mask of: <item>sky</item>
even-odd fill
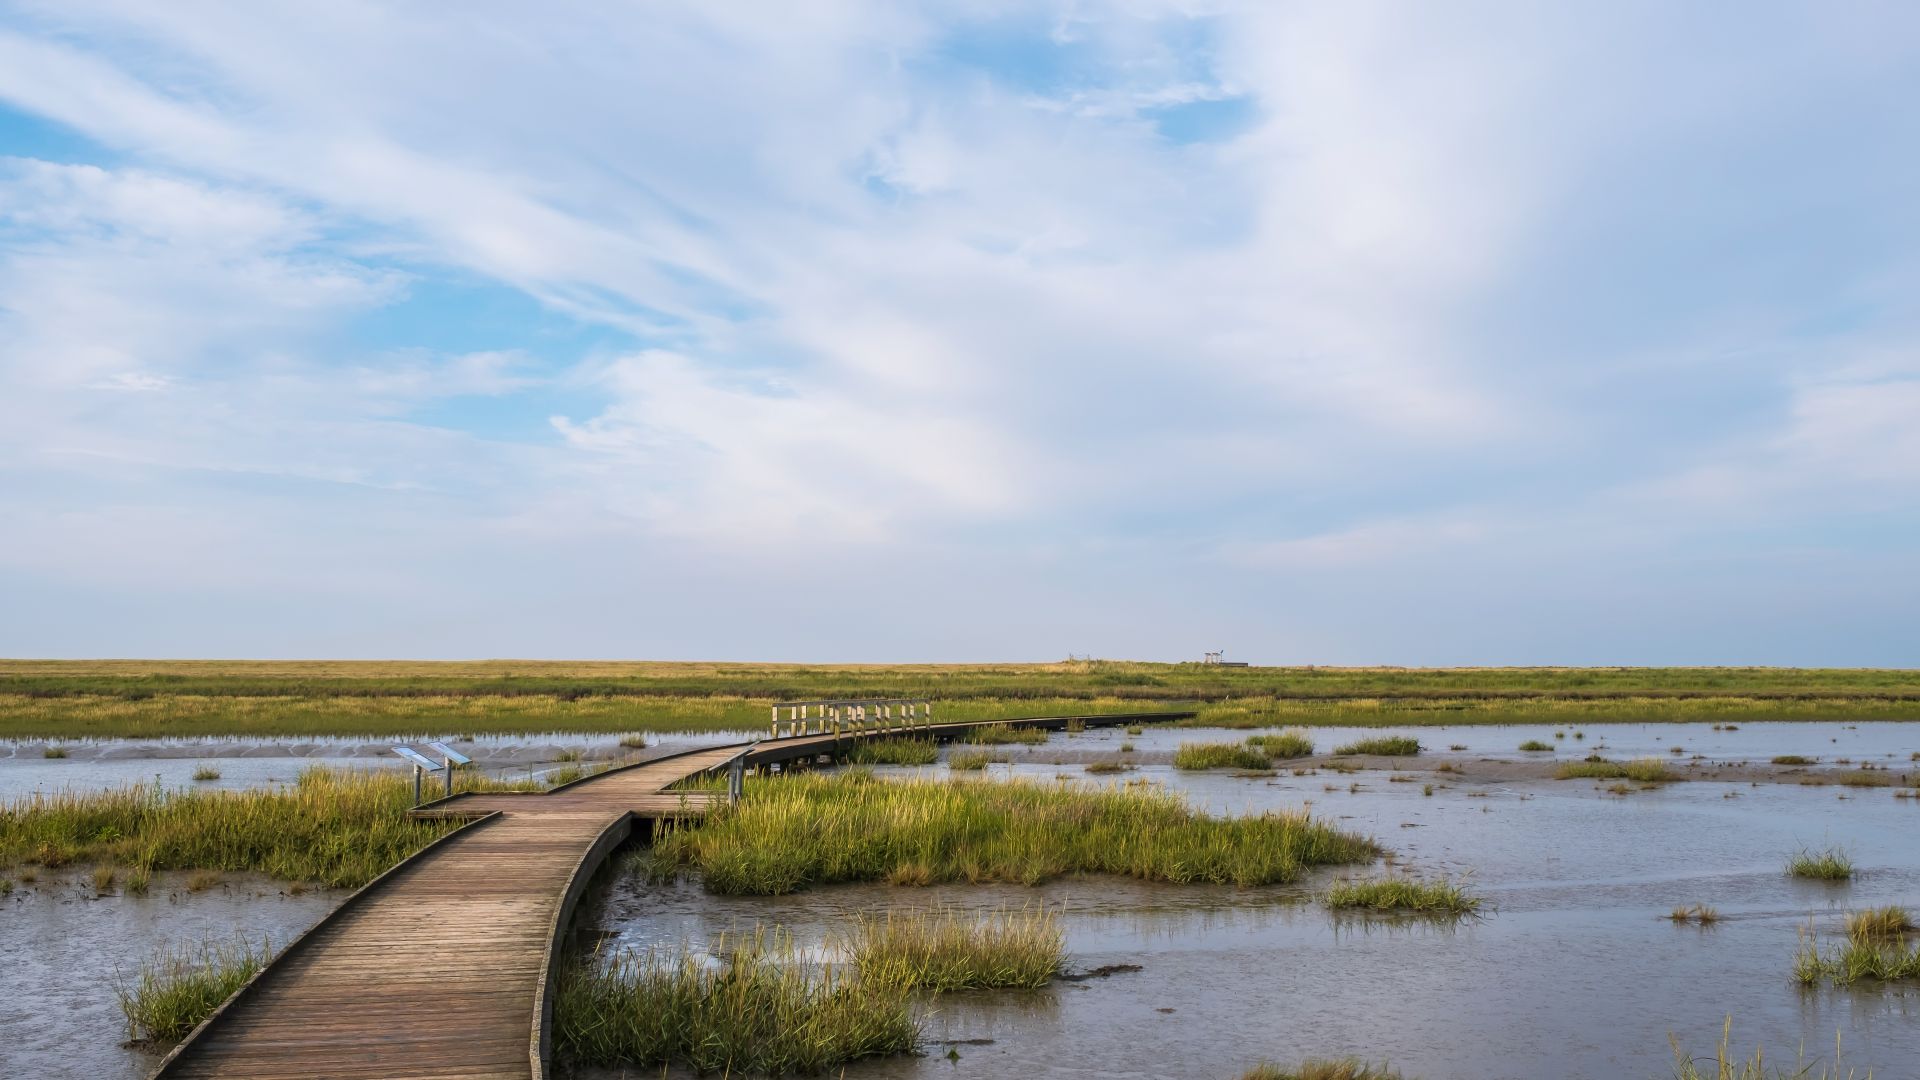
[[[871,661],[1195,659],[1208,649],[1256,663],[1920,665],[1920,7],[1904,3],[983,3],[276,3],[0,0],[0,656],[519,658],[523,657]]]

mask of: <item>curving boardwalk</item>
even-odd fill
[[[547,1070],[553,965],[572,910],[594,869],[631,833],[635,820],[701,813],[713,795],[663,792],[674,781],[728,766],[736,757],[752,767],[816,758],[860,739],[895,735],[898,730],[799,736],[697,750],[610,771],[545,794],[460,795],[416,812],[472,820],[367,885],[298,940],[160,1062],[154,1077],[336,1078],[340,1080],[427,1080],[431,1078],[544,1078]],[[1073,718],[1092,726],[1172,719],[1187,713]],[[911,733],[948,739],[986,722],[918,726]],[[1070,717],[1010,721],[1018,725],[1060,728]]]

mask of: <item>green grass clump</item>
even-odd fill
[[[1362,880],[1341,880],[1329,889],[1324,899],[1326,906],[1336,909],[1354,909],[1378,912],[1408,912],[1425,914],[1466,915],[1476,912],[1482,901],[1468,893],[1462,882],[1446,879],[1424,881],[1408,878],[1393,877]]]
[[[1845,849],[1832,847],[1822,851],[1803,849],[1790,857],[1786,865],[1787,872],[1794,877],[1831,881],[1845,881],[1852,877],[1854,870],[1853,862]]]
[[[683,1066],[697,1073],[752,1074],[817,1073],[858,1058],[914,1053],[922,1036],[906,996],[886,986],[870,986],[797,949],[789,935],[758,932],[735,943],[717,942],[714,952],[726,961],[713,967],[700,955],[625,952],[572,965],[562,973],[554,1003],[554,1045],[558,1055],[574,1064],[607,1067]]]
[[[1304,730],[1290,729],[1279,734],[1251,736],[1247,739],[1247,743],[1264,751],[1268,757],[1275,759],[1295,759],[1310,756],[1314,753],[1314,742]]]
[[[1296,1068],[1285,1068],[1269,1063],[1264,1063],[1242,1074],[1241,1080],[1403,1080],[1401,1073],[1388,1067],[1371,1065],[1354,1058],[1332,1060],[1308,1059]]]
[[[68,757],[69,753],[66,748],[57,746],[49,746],[43,749],[43,757],[47,759],[63,759]]]
[[[1182,743],[1174,754],[1173,763],[1176,768],[1184,770],[1203,770],[1219,768],[1232,768],[1254,770],[1264,770],[1270,767],[1270,758],[1261,750],[1247,745],[1228,743]]]
[[[411,780],[399,772],[342,772],[316,767],[303,770],[294,786],[240,791],[169,790],[150,784],[98,792],[37,794],[0,805],[0,867],[33,864],[55,867],[74,862],[137,864],[155,870],[188,869],[261,872],[274,877],[345,887],[359,886],[452,827],[454,823],[409,820],[404,813],[412,805]],[[473,774],[457,774],[460,790],[484,790],[500,786]]]
[[[972,917],[960,916],[951,909],[859,915],[843,946],[864,985],[937,991],[1010,988],[1034,989],[1048,984],[1064,960],[1064,936],[1056,909],[1042,908]]]
[[[1370,839],[1329,827],[1301,809],[1226,819],[1195,811],[1177,794],[1141,787],[1095,790],[1075,786],[1018,781],[987,783],[950,779],[883,781],[861,770],[832,775],[809,774],[751,781],[744,801],[711,814],[703,823],[668,830],[651,849],[656,874],[697,870],[710,892],[745,895],[779,895],[817,884],[874,881],[914,884],[961,881],[1036,884],[1070,873],[1108,873],[1164,882],[1251,885],[1293,881],[1310,867],[1368,861],[1380,851]]]
[[[127,1022],[130,1040],[163,1046],[180,1040],[266,965],[272,954],[270,944],[263,940],[258,947],[243,940],[227,946],[202,941],[197,950],[163,950],[143,963],[131,980],[115,988],[120,1006]]]
[[[1550,752],[1555,749],[1552,744],[1539,740],[1527,740],[1520,744],[1518,750],[1525,752]]]
[[[1866,940],[1891,938],[1909,934],[1916,928],[1907,909],[1898,905],[1891,905],[1879,908],[1871,908],[1846,915],[1846,929],[1849,939]]]
[[[1817,763],[1817,758],[1794,754],[1774,756],[1771,760],[1771,764],[1787,766],[1803,766]]]
[[[1651,757],[1620,763],[1595,756],[1578,762],[1561,762],[1554,775],[1559,779],[1591,778],[1596,779],[1630,779],[1646,783],[1669,782],[1677,778],[1665,763]]]
[[[933,764],[938,758],[938,746],[932,738],[884,738],[880,739],[866,739],[855,742],[846,755],[847,762],[853,764],[920,765]]]
[[[1409,756],[1420,754],[1422,748],[1420,742],[1415,738],[1407,736],[1388,736],[1362,739],[1336,749],[1335,754],[1344,755]]]
[[[988,764],[1007,761],[1006,755],[974,750],[953,750],[948,757],[948,767],[954,771],[983,771]]]
[[[1112,774],[1133,770],[1134,766],[1119,761],[1109,760],[1102,760],[1089,763],[1085,767],[1086,773],[1095,775]]]
[[[221,772],[217,768],[207,765],[199,765],[192,774],[192,779],[197,782],[215,781],[221,778]]]
[[[1048,732],[1043,728],[1005,724],[993,724],[969,730],[961,741],[981,745],[1000,745],[1011,744],[1038,745],[1046,743],[1049,737]]]

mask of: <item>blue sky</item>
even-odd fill
[[[454,22],[416,5],[63,2],[0,3],[0,654],[30,656],[629,657],[847,661],[1229,656],[1271,662],[1920,664],[1920,13],[1902,4],[1685,6],[1158,4],[472,5]]]

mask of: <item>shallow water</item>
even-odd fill
[[[185,874],[155,874],[147,897],[114,894],[96,899],[83,870],[39,871],[39,879],[0,901],[0,1076],[141,1078],[157,1064],[161,1054],[125,1045],[128,1035],[113,988],[159,948],[267,939],[278,949],[314,923],[346,895],[345,891],[315,890],[297,896],[284,892],[284,885],[249,875],[226,875],[224,883],[197,894],[185,890]]]
[[[1386,843],[1400,864],[1422,873],[1468,873],[1492,909],[1461,925],[1336,919],[1310,901],[1325,877],[1293,887],[1234,891],[1083,878],[1042,887],[831,888],[775,899],[706,897],[697,887],[616,883],[583,922],[621,945],[704,943],[725,930],[778,921],[818,946],[843,928],[850,911],[941,902],[978,910],[1042,901],[1064,903],[1072,966],[1143,963],[1145,971],[1024,994],[955,994],[931,1007],[928,1057],[855,1064],[847,1077],[1235,1077],[1256,1061],[1350,1054],[1384,1060],[1425,1079],[1669,1077],[1668,1032],[1706,1052],[1731,1012],[1737,1048],[1764,1042],[1772,1060],[1789,1061],[1798,1044],[1830,1058],[1835,1030],[1843,1031],[1848,1062],[1885,1080],[1920,1078],[1920,986],[1803,991],[1787,980],[1798,932],[1811,916],[1822,933],[1837,933],[1842,910],[1893,901],[1920,907],[1920,804],[1880,790],[1688,782],[1616,797],[1585,781],[1469,784],[1431,773],[1394,784],[1386,771],[1249,778],[1147,765],[1125,777],[1162,783],[1221,813],[1302,806]],[[342,893],[289,894],[261,879],[189,895],[176,875],[157,875],[151,896],[95,898],[72,867],[0,901],[0,1074],[138,1078],[157,1058],[120,1046],[126,1036],[112,991],[115,978],[164,943],[267,933],[281,944],[320,917]],[[38,743],[20,743],[0,765],[0,789],[45,767],[39,782],[82,789],[153,778],[183,784],[199,760],[216,761],[225,787],[287,779],[314,761],[374,765],[390,744],[363,740],[291,741],[74,742],[69,759],[43,760]],[[1920,726],[1753,724],[1734,732],[1661,724],[1585,726],[1586,740],[1558,740],[1564,758],[1604,745],[1617,759],[1658,753],[1674,743],[1718,759],[1763,761],[1779,753],[1905,760],[1920,737]],[[1242,740],[1249,732],[1151,729],[1136,737],[1116,730],[1057,737],[1018,762],[988,772],[1109,784],[1051,756],[1106,757],[1131,740],[1138,756],[1170,754],[1180,741]],[[566,749],[617,757],[616,736],[476,739],[477,759],[516,770]],[[1430,751],[1464,743],[1460,756],[1524,759],[1517,745],[1554,727],[1418,728]],[[1780,864],[1797,846],[1849,846],[1861,871],[1854,884],[1830,887],[1786,878]],[[1713,928],[1679,927],[1659,918],[1678,903],[1712,903],[1726,920]],[[1374,730],[1315,729],[1321,749]]]
[[[1391,847],[1397,864],[1422,873],[1468,874],[1490,910],[1460,924],[1335,917],[1309,899],[1330,874],[1292,888],[1199,889],[1097,879],[1056,882],[1045,887],[829,888],[777,899],[705,897],[696,887],[617,882],[591,918],[612,945],[706,944],[715,934],[765,921],[791,927],[806,944],[830,943],[849,913],[895,905],[951,904],[974,911],[1041,901],[1064,904],[1071,967],[1138,962],[1145,971],[1028,992],[945,996],[931,1008],[929,1056],[850,1066],[846,1076],[1235,1077],[1258,1061],[1359,1054],[1427,1079],[1670,1077],[1669,1032],[1696,1053],[1710,1052],[1726,1015],[1734,1016],[1736,1049],[1765,1044],[1771,1061],[1790,1062],[1798,1046],[1831,1060],[1835,1033],[1842,1032],[1847,1062],[1886,1080],[1920,1076],[1920,986],[1804,991],[1788,977],[1802,927],[1837,936],[1845,909],[1894,901],[1920,907],[1920,806],[1881,790],[1691,782],[1617,797],[1586,781],[1485,785],[1453,784],[1424,796],[1421,783],[1389,783],[1386,772],[1248,778],[1147,766],[1129,775],[1174,787],[1216,811],[1241,813],[1303,805]],[[1855,740],[1846,752],[1907,755],[1892,731],[1866,731],[1755,732],[1750,753],[1721,747],[1708,728],[1651,725],[1646,733],[1607,730],[1610,752],[1629,757],[1657,736],[1729,758],[1826,753],[1827,737]],[[1781,863],[1794,848],[1838,843],[1853,851],[1859,875],[1851,885],[1819,885],[1787,878]],[[1490,756],[1534,735],[1522,729],[1455,729],[1427,743],[1463,742]],[[1661,917],[1677,904],[1711,903],[1725,920],[1714,927],[1677,926]],[[1020,763],[992,771],[1106,784],[1071,765]],[[1220,736],[1190,731],[1133,736],[1135,747]],[[1125,739],[1090,733],[1052,745]]]
[[[46,740],[0,741],[0,803],[37,792],[100,790],[134,784],[239,789],[291,784],[306,767],[407,770],[408,764],[391,752],[395,744],[423,749],[429,737],[402,740],[206,738],[175,740],[81,740],[57,742],[69,755],[64,758],[46,758]],[[431,737],[471,757],[486,774],[506,778],[538,777],[564,765],[562,755],[578,754],[583,761],[600,762],[642,753],[619,745],[620,734],[556,734],[524,736]],[[647,755],[746,739],[740,732],[648,736]],[[204,764],[220,772],[218,780],[195,781],[192,774]]]

